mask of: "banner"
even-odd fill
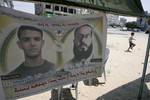
[[[105,53],[106,45],[106,18],[104,13],[100,13],[99,15],[65,16],[59,16],[50,18],[46,18],[17,11],[8,8],[0,7],[0,72],[2,84],[6,99],[14,99],[35,94],[58,87],[64,85],[69,84],[87,79],[96,77],[101,76],[105,63],[107,56]]]
[[[142,16],[140,17],[144,16],[143,17],[147,16],[144,11],[141,3],[141,0],[23,0],[28,2],[30,1],[31,2],[35,1],[40,2],[44,2],[57,4],[61,4],[70,6],[74,6],[78,7],[87,8],[93,9],[106,12],[109,12],[126,15],[137,16]],[[18,0],[21,1],[22,1],[22,0]]]

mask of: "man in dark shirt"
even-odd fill
[[[17,35],[18,35],[18,39],[20,40],[17,41],[18,47],[22,50],[23,50],[25,58],[25,61],[14,70],[7,75],[16,75],[16,73],[19,77],[20,78],[24,78],[28,76],[36,76],[36,75],[45,73],[50,72],[52,72],[57,69],[56,68],[54,64],[42,58],[42,48],[44,44],[43,35],[43,31],[40,29],[36,27],[23,25],[19,27]]]

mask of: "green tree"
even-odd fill
[[[137,24],[136,22],[128,22],[124,25],[127,27],[127,30],[140,29],[140,28]]]

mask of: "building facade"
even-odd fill
[[[14,8],[13,1],[4,0],[0,0],[0,6],[4,6],[10,8]]]
[[[35,13],[36,15],[40,15],[44,16],[42,15],[49,17],[56,15],[60,15],[64,16],[71,15],[86,14],[90,14],[94,13],[94,11],[90,9],[87,9],[75,7],[64,5],[57,4],[43,3],[35,3]]]

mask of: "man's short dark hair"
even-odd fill
[[[134,32],[132,32],[131,34],[133,37],[134,33]]]
[[[21,36],[21,35],[24,30],[32,30],[40,32],[42,37],[43,37],[43,31],[40,29],[36,27],[32,26],[31,26],[24,25],[20,26],[18,30],[17,35],[20,40]]]
[[[91,35],[92,35],[93,28],[92,28],[93,27],[88,24],[83,24],[85,25],[82,25],[76,28],[74,34],[74,35],[78,34],[78,32],[81,28],[86,26],[91,28]]]

